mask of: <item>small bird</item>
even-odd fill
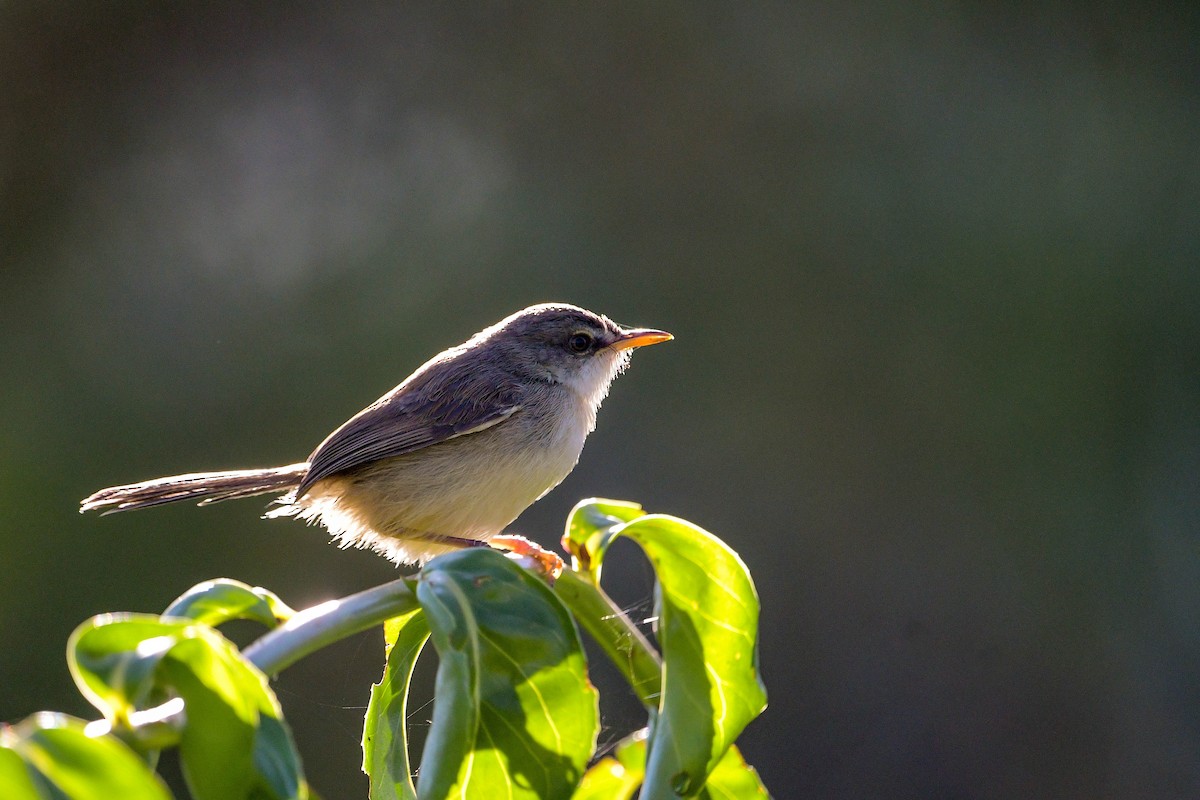
[[[527,507],[560,483],[573,469],[612,381],[627,367],[632,349],[673,339],[672,335],[657,329],[624,327],[603,316],[572,305],[555,303],[527,307],[428,360],[408,378],[332,432],[304,462],[271,468],[185,474],[103,489],[82,501],[80,511],[123,512],[178,501],[212,502],[271,493],[283,493],[266,517],[290,516],[325,526],[341,547],[371,548],[398,563],[423,564],[438,554],[486,543],[520,552],[535,546],[520,537],[499,534]]]

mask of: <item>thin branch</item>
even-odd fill
[[[339,640],[416,609],[418,604],[407,577],[339,599],[326,602],[297,613],[285,624],[261,637],[244,649],[244,656],[267,675],[276,674],[308,655]]]

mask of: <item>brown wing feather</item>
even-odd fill
[[[410,378],[342,425],[321,443],[309,458],[309,470],[295,492],[300,497],[317,481],[371,462],[408,453],[500,423],[520,409],[521,393],[516,381],[497,381],[495,373],[480,375],[478,371],[432,370],[429,363]]]

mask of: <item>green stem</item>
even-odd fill
[[[329,601],[297,613],[288,622],[260,638],[244,650],[245,657],[268,675],[276,674],[306,656],[334,642],[416,609],[419,605],[407,578],[401,578],[341,599]]]
[[[661,687],[661,657],[645,636],[601,588],[581,573],[566,568],[554,584],[555,592],[625,677],[643,704],[652,710],[657,708]]]

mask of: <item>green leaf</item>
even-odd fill
[[[647,796],[696,795],[705,779],[744,727],[766,707],[767,698],[757,669],[758,597],[748,571],[739,556],[709,532],[673,516],[645,515],[635,506],[610,500],[588,500],[574,508],[563,540],[579,565],[598,578],[604,552],[617,536],[628,536],[645,550],[658,578],[659,641],[662,651],[662,686],[650,745]]]
[[[235,619],[247,619],[258,622],[270,628],[291,618],[296,612],[270,591],[259,587],[253,587],[239,581],[221,578],[203,582],[194,586],[174,601],[164,612],[164,616],[187,618],[213,626]]]
[[[598,583],[600,579],[602,562],[609,545],[619,535],[623,525],[646,514],[639,505],[630,502],[591,498],[578,502],[569,514],[566,529],[561,541],[562,547],[573,556],[572,568],[577,572],[582,572],[590,576],[593,582]]]
[[[254,743],[253,764],[259,779],[261,792],[254,795],[284,799],[295,798],[311,800],[311,793],[304,779],[300,759],[290,729],[281,717],[263,714],[259,720],[259,729]]]
[[[420,609],[387,621],[384,626],[387,663],[381,682],[373,686],[364,724],[363,745],[363,770],[369,777],[369,797],[373,800],[416,800],[417,795],[412,780],[407,738],[407,704],[410,680],[417,660],[429,636],[429,627]]]
[[[743,561],[728,546],[704,530],[685,521],[664,514],[641,517],[623,528],[622,534],[640,543],[650,559],[658,576],[659,636],[664,662],[662,699],[649,755],[645,796],[669,796],[666,789],[683,796],[695,794],[737,736],[766,706],[766,694],[757,670],[758,596]]]
[[[281,709],[264,675],[243,657],[234,646],[209,627],[194,625],[200,635],[181,641],[170,653],[160,672],[166,684],[184,699],[187,722],[180,745],[181,762],[195,800],[248,797],[285,799],[304,797],[299,755],[283,720]]]
[[[736,745],[730,747],[710,775],[700,796],[706,800],[770,800],[770,796],[755,770],[746,763]]]
[[[572,800],[631,800],[644,780],[646,765],[646,729],[630,735],[616,747],[613,755],[602,758],[589,769]],[[769,795],[752,767],[747,765],[736,746],[731,746],[710,775],[699,796],[707,800],[769,800]]]
[[[646,515],[621,527],[620,534],[636,541],[648,555],[657,575],[658,637],[663,657],[663,683],[658,715],[651,741],[644,798],[691,796],[699,792],[706,778],[747,724],[765,709],[766,695],[757,667],[758,596],[747,569],[736,553],[715,536],[684,520],[664,515]]]
[[[171,795],[162,782],[134,752],[113,736],[88,737],[82,721],[61,714],[39,713],[10,728],[0,728],[0,795],[7,800],[42,800],[49,797],[58,800],[169,800]]]
[[[160,618],[147,615],[104,615],[85,622],[72,635],[68,661],[80,690],[116,724],[125,724],[131,711],[174,694],[183,699],[186,719],[179,746],[183,770],[195,800],[247,798],[301,798],[305,793],[297,752],[282,718],[281,709],[264,676],[234,646],[212,627],[181,618]]]
[[[645,770],[645,741],[647,733],[645,729],[631,735],[618,744],[613,754],[600,759],[589,769],[571,800],[631,800],[644,780]]]
[[[569,799],[593,750],[598,728],[597,694],[587,678],[585,658],[572,619],[544,583],[492,550],[473,549],[440,556],[424,568],[418,580],[417,595],[426,615],[439,656],[433,721],[422,758],[417,790],[420,797]]]
[[[21,757],[6,740],[8,728],[0,724],[0,790],[3,790],[3,796],[18,800],[26,800],[26,798],[41,798],[42,796],[34,782],[33,774]]]
[[[642,703],[649,709],[656,711],[661,693],[662,662],[658,652],[641,631],[601,588],[585,574],[569,569],[563,571],[554,585],[554,592],[571,611],[577,623],[585,629],[623,675]]]
[[[155,672],[164,654],[176,643],[179,632],[188,627],[186,622],[164,622],[155,616],[142,614],[107,614],[92,618],[75,629],[68,641],[68,667],[77,686],[86,699],[114,723],[122,723],[131,711],[147,705],[148,697],[155,686]]]

